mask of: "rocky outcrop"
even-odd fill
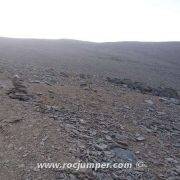
[[[163,87],[154,88],[149,86],[145,83],[139,82],[133,82],[133,81],[129,79],[125,79],[113,78],[107,77],[107,81],[113,84],[120,85],[125,85],[129,88],[133,90],[137,90],[144,94],[150,94],[156,96],[172,98],[177,98],[178,100],[179,96],[179,95],[177,91],[171,88]]]
[[[179,96],[176,90],[175,90],[171,88],[167,88],[160,87],[156,88],[155,90],[155,87],[152,91],[152,94],[156,96],[166,97],[171,98],[179,98]]]

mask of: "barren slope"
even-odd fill
[[[71,40],[36,40],[0,38],[0,57],[1,61],[10,62],[14,65],[19,63],[22,67],[26,67],[29,64],[39,65],[46,67],[51,67],[55,68],[59,71],[66,70],[76,72],[87,72],[90,74],[98,74],[108,76],[118,76],[124,78],[129,78],[138,81],[144,81],[151,85],[156,86],[162,85],[171,87],[180,90],[180,43],[178,42],[149,43],[137,42],[128,42],[106,43],[94,43]]]
[[[131,90],[124,86],[115,86],[100,78],[90,76],[68,73],[61,73],[60,76],[56,75],[57,79],[55,84],[45,82],[40,80],[35,82],[32,76],[28,74],[27,82],[29,94],[33,94],[33,99],[26,101],[20,101],[16,99],[12,99],[6,94],[7,89],[11,87],[11,74],[5,71],[0,74],[0,170],[0,176],[2,180],[18,179],[81,179],[112,179],[116,178],[125,179],[159,179],[178,178],[179,174],[179,128],[180,106],[169,102],[168,99],[143,94]],[[72,170],[44,169],[43,170],[37,169],[37,163],[42,162],[75,162],[79,161],[86,162],[121,162],[122,159],[126,161],[133,161],[141,160],[145,162],[147,168],[137,168],[128,170],[124,169],[108,169],[95,171],[91,169],[76,172]],[[88,87],[89,79],[91,79],[92,85]],[[44,76],[48,76],[47,71]]]

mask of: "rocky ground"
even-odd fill
[[[22,69],[18,67],[10,67],[6,64],[1,64],[0,69],[0,174],[0,179],[5,180],[18,179],[16,180],[53,179],[105,179],[109,180],[114,179],[126,179],[130,180],[143,179],[153,179],[172,180],[179,179],[180,173],[180,140],[180,113],[179,98],[173,90],[165,93],[166,97],[159,94],[147,93],[138,88],[132,88],[128,83],[115,83],[108,81],[107,77],[57,71],[49,67],[43,68],[26,67]],[[138,161],[143,161],[147,167],[139,168],[135,167],[131,169],[99,169],[96,171],[93,169],[83,169],[76,171],[73,169],[37,169],[37,163],[42,162],[80,162],[120,162],[122,161],[135,163]],[[13,88],[12,81],[13,74],[18,74],[23,79],[28,91],[23,93],[9,91]]]

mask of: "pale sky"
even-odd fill
[[[98,42],[117,41],[180,41],[180,0],[0,0],[0,37],[10,37],[33,38],[60,39],[73,39]]]

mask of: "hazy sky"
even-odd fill
[[[57,39],[66,38],[100,42],[105,41],[180,41],[180,0],[0,0],[0,36],[13,37],[42,38],[53,38]]]

